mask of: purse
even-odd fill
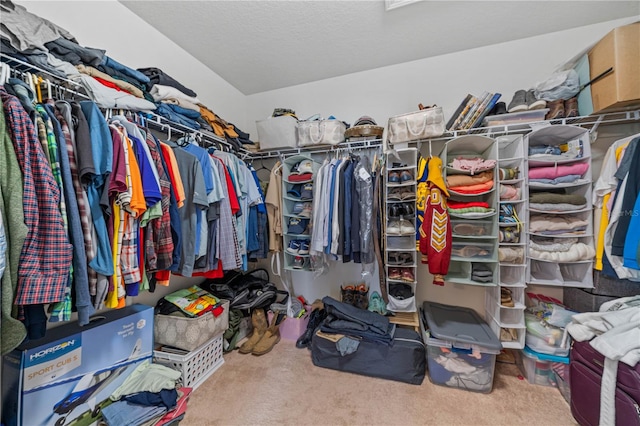
[[[423,109],[419,111],[395,116],[389,118],[388,125],[389,143],[398,143],[430,138],[441,136],[445,131],[445,122],[442,107],[434,107]]]
[[[298,147],[321,145],[335,145],[344,142],[345,138],[344,134],[346,130],[345,122],[335,119],[329,120],[298,121],[297,125]]]

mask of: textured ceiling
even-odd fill
[[[626,17],[640,15],[640,1],[602,1],[424,1],[386,12],[384,1],[119,1],[245,94],[251,94],[380,67],[469,49]]]

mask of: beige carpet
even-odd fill
[[[432,385],[427,376],[420,386],[363,376],[316,367],[312,363],[309,351],[295,348],[294,342],[282,340],[271,352],[263,356],[243,355],[236,351],[225,355],[225,363],[192,394],[183,424],[187,426],[214,425],[381,425],[389,426],[398,425],[575,425],[569,407],[557,389],[533,385],[517,378],[518,370],[515,365],[497,364],[493,390],[489,395]]]

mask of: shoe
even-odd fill
[[[384,302],[380,294],[375,290],[371,295],[369,299],[368,310],[382,315],[387,315],[388,311]]]
[[[407,220],[402,219],[399,222],[400,233],[404,235],[405,234],[412,234],[416,232],[416,229],[412,222],[410,222]]]
[[[564,100],[560,99],[559,100],[551,101],[547,103],[549,110],[545,116],[545,120],[552,120],[564,118],[565,116]]]
[[[296,341],[296,348],[310,348],[311,343],[313,335],[315,331],[320,325],[327,315],[325,309],[313,309],[309,315],[309,319],[306,330],[303,333]]]
[[[304,258],[300,256],[296,256],[294,259],[293,263],[292,265],[293,269],[303,269],[305,265],[305,260]]]
[[[401,191],[398,189],[394,190],[392,190],[388,192],[387,196],[387,200],[390,201],[401,201],[402,199]]]
[[[300,241],[298,240],[291,240],[288,247],[286,249],[287,252],[291,254],[295,255],[299,254],[300,245]]]
[[[520,239],[520,233],[518,229],[514,227],[509,227],[500,229],[499,234],[499,243],[518,243]]]
[[[388,278],[393,280],[397,280],[402,278],[401,268],[389,268],[388,273]]]
[[[300,242],[299,240],[299,247],[298,254],[301,255],[308,255],[309,253],[309,241],[305,240],[301,240]]]
[[[528,110],[528,106],[526,102],[526,97],[527,91],[523,90],[517,90],[514,95],[513,98],[509,104],[508,109],[507,107],[509,113],[513,113]]]
[[[252,352],[258,342],[262,339],[267,329],[268,325],[264,309],[254,309],[251,316],[251,321],[253,329],[252,332],[247,341],[242,344],[239,349],[239,352],[243,354],[247,354]]]
[[[409,268],[402,268],[401,277],[402,281],[409,282],[413,283],[415,281],[415,277],[413,271]]]
[[[399,204],[397,204],[393,203],[395,204],[390,204],[388,207],[388,215],[389,219],[393,220],[397,220],[400,218],[401,214],[402,206]]]
[[[312,204],[310,203],[304,203],[303,209],[302,210],[299,214],[300,217],[307,218],[311,218],[312,214]]]
[[[278,313],[274,313],[272,320],[272,324],[268,326],[263,336],[254,347],[251,353],[257,356],[263,355],[271,351],[275,345],[279,342],[281,338],[280,334],[279,327],[282,322],[287,319],[286,314]]]
[[[399,173],[396,171],[391,171],[393,172],[389,172],[388,178],[388,182],[393,183],[400,183],[400,173]]]
[[[492,110],[488,115],[497,115],[506,114],[507,112],[506,103],[504,102],[497,102]]]
[[[416,195],[415,191],[407,190],[406,190],[401,193],[401,199],[402,201],[406,201],[410,200],[415,199]]]
[[[400,210],[400,216],[405,218],[409,218],[410,219],[414,217],[415,213],[415,208],[413,204],[410,204],[407,203],[403,204]]]
[[[388,252],[388,260],[387,264],[389,265],[400,266],[402,265],[401,253],[392,252]]]
[[[413,175],[410,171],[406,170],[405,170],[400,173],[400,181],[403,183],[411,181],[415,180],[414,179]]]
[[[541,99],[537,99],[535,95],[533,90],[529,90],[528,92],[527,90],[525,97],[527,105],[528,110],[533,110],[542,109],[546,107],[546,101]]]
[[[341,288],[341,301],[344,303],[348,304],[353,305],[355,301],[355,297],[356,291],[355,286],[351,285],[342,285]]]
[[[367,310],[369,301],[368,297],[368,293],[369,289],[365,284],[361,284],[356,287],[354,297],[354,301],[353,306],[354,306],[360,309]]]
[[[501,305],[507,307],[515,307],[515,305],[512,299],[512,293],[510,289],[508,288],[503,287],[500,289],[501,293]]]
[[[502,180],[511,180],[517,178],[519,174],[519,169],[517,168],[500,168],[499,171],[499,179]]]
[[[571,118],[576,117],[579,115],[578,106],[578,101],[576,96],[564,101],[565,118]]]
[[[401,232],[400,222],[396,220],[390,220],[387,226],[387,233],[390,234],[400,234]]]

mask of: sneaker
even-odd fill
[[[512,100],[509,104],[508,109],[507,107],[509,113],[519,112],[528,110],[528,106],[526,102],[526,97],[527,91],[523,90],[517,90],[514,95]]]
[[[308,255],[309,253],[309,241],[305,240],[301,240],[300,242],[299,240],[299,247],[298,254],[301,255]]]
[[[389,173],[388,177],[388,181],[392,183],[400,183],[401,179],[400,177],[400,173],[393,171]]]
[[[402,194],[400,190],[399,189],[395,189],[388,192],[387,196],[387,200],[390,201],[401,201],[402,199]]]
[[[525,97],[527,105],[528,110],[533,110],[542,109],[546,107],[546,101],[542,99],[537,99],[533,90],[529,90],[528,92],[527,90]]]
[[[390,221],[387,226],[387,233],[390,234],[400,234],[401,230],[399,221]]]
[[[497,102],[493,109],[491,111],[488,115],[497,115],[506,114],[507,112],[506,102]]]
[[[399,223],[400,233],[403,234],[412,234],[416,232],[416,229],[412,222],[410,222],[407,220],[400,220]]]
[[[400,175],[400,181],[403,183],[411,181],[413,181],[413,175],[410,171],[406,170],[404,171],[402,171]]]
[[[305,265],[305,260],[303,257],[297,256],[294,259],[293,263],[292,265],[293,269],[303,269]]]
[[[387,315],[388,313],[386,306],[380,294],[375,290],[370,296],[368,310],[372,312],[375,312],[382,315]]]
[[[296,255],[299,254],[300,245],[300,241],[298,240],[291,240],[288,247],[287,246],[286,250],[288,253]]]
[[[312,214],[312,204],[310,203],[304,203],[302,211],[299,214],[300,217],[306,218],[310,218]]]

